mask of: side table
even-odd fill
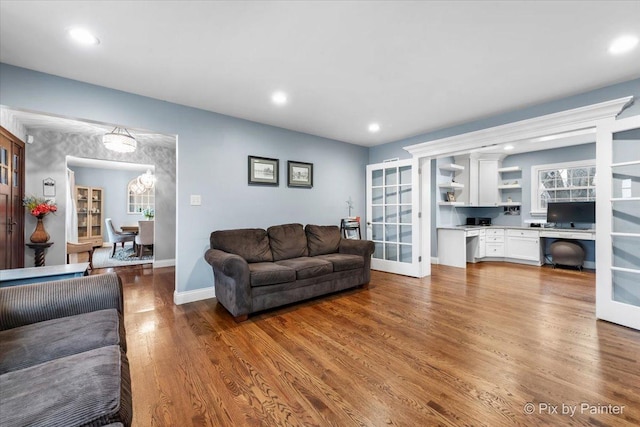
[[[55,242],[47,242],[45,243],[27,243],[26,245],[30,248],[34,250],[35,254],[34,253],[35,266],[40,267],[45,266],[45,249],[51,247]]]

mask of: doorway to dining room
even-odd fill
[[[94,245],[93,264],[95,268],[104,268],[153,263],[154,259],[153,243],[154,239],[153,226],[151,234],[145,229],[144,237],[140,232],[141,221],[153,221],[155,217],[155,165],[103,160],[70,156],[66,156],[67,166],[70,173],[68,190],[71,194],[72,203],[67,211],[68,218],[65,224],[69,231],[77,231],[78,242],[92,241]],[[128,233],[133,235],[129,238],[120,238],[117,233]],[[90,195],[87,201],[86,193]]]

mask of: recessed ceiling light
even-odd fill
[[[287,102],[287,97],[286,93],[279,91],[273,94],[271,99],[274,104],[279,105],[285,105]]]
[[[629,35],[627,36],[623,36],[619,37],[612,42],[609,48],[609,52],[614,55],[626,53],[630,51],[635,48],[638,43],[638,37]]]
[[[68,30],[69,36],[76,42],[83,45],[97,45],[100,43],[99,39],[87,30],[82,28],[72,28]]]
[[[514,149],[514,146],[512,145],[505,145],[504,148],[504,150],[509,151]]]
[[[371,123],[368,127],[369,132],[374,133],[380,131],[380,125],[377,123]]]

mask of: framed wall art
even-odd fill
[[[262,185],[279,186],[279,159],[266,158],[253,156],[248,156],[248,185]]]
[[[313,188],[313,164],[309,163],[293,161],[288,161],[288,187]]]

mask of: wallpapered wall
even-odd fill
[[[60,211],[55,215],[48,215],[45,219],[45,225],[54,244],[47,252],[46,261],[47,265],[65,264],[65,217],[66,155],[78,157],[155,165],[156,182],[156,244],[154,249],[156,261],[175,259],[176,232],[176,212],[175,208],[176,192],[176,147],[155,146],[139,142],[136,152],[124,154],[105,149],[99,136],[89,137],[81,135],[27,129],[28,133],[34,136],[34,143],[26,145],[26,177],[25,194],[42,196],[42,180],[49,177],[56,181],[56,202]],[[35,219],[27,214],[25,228],[26,240],[35,227]],[[34,266],[33,254],[29,251],[25,256],[25,266]]]

